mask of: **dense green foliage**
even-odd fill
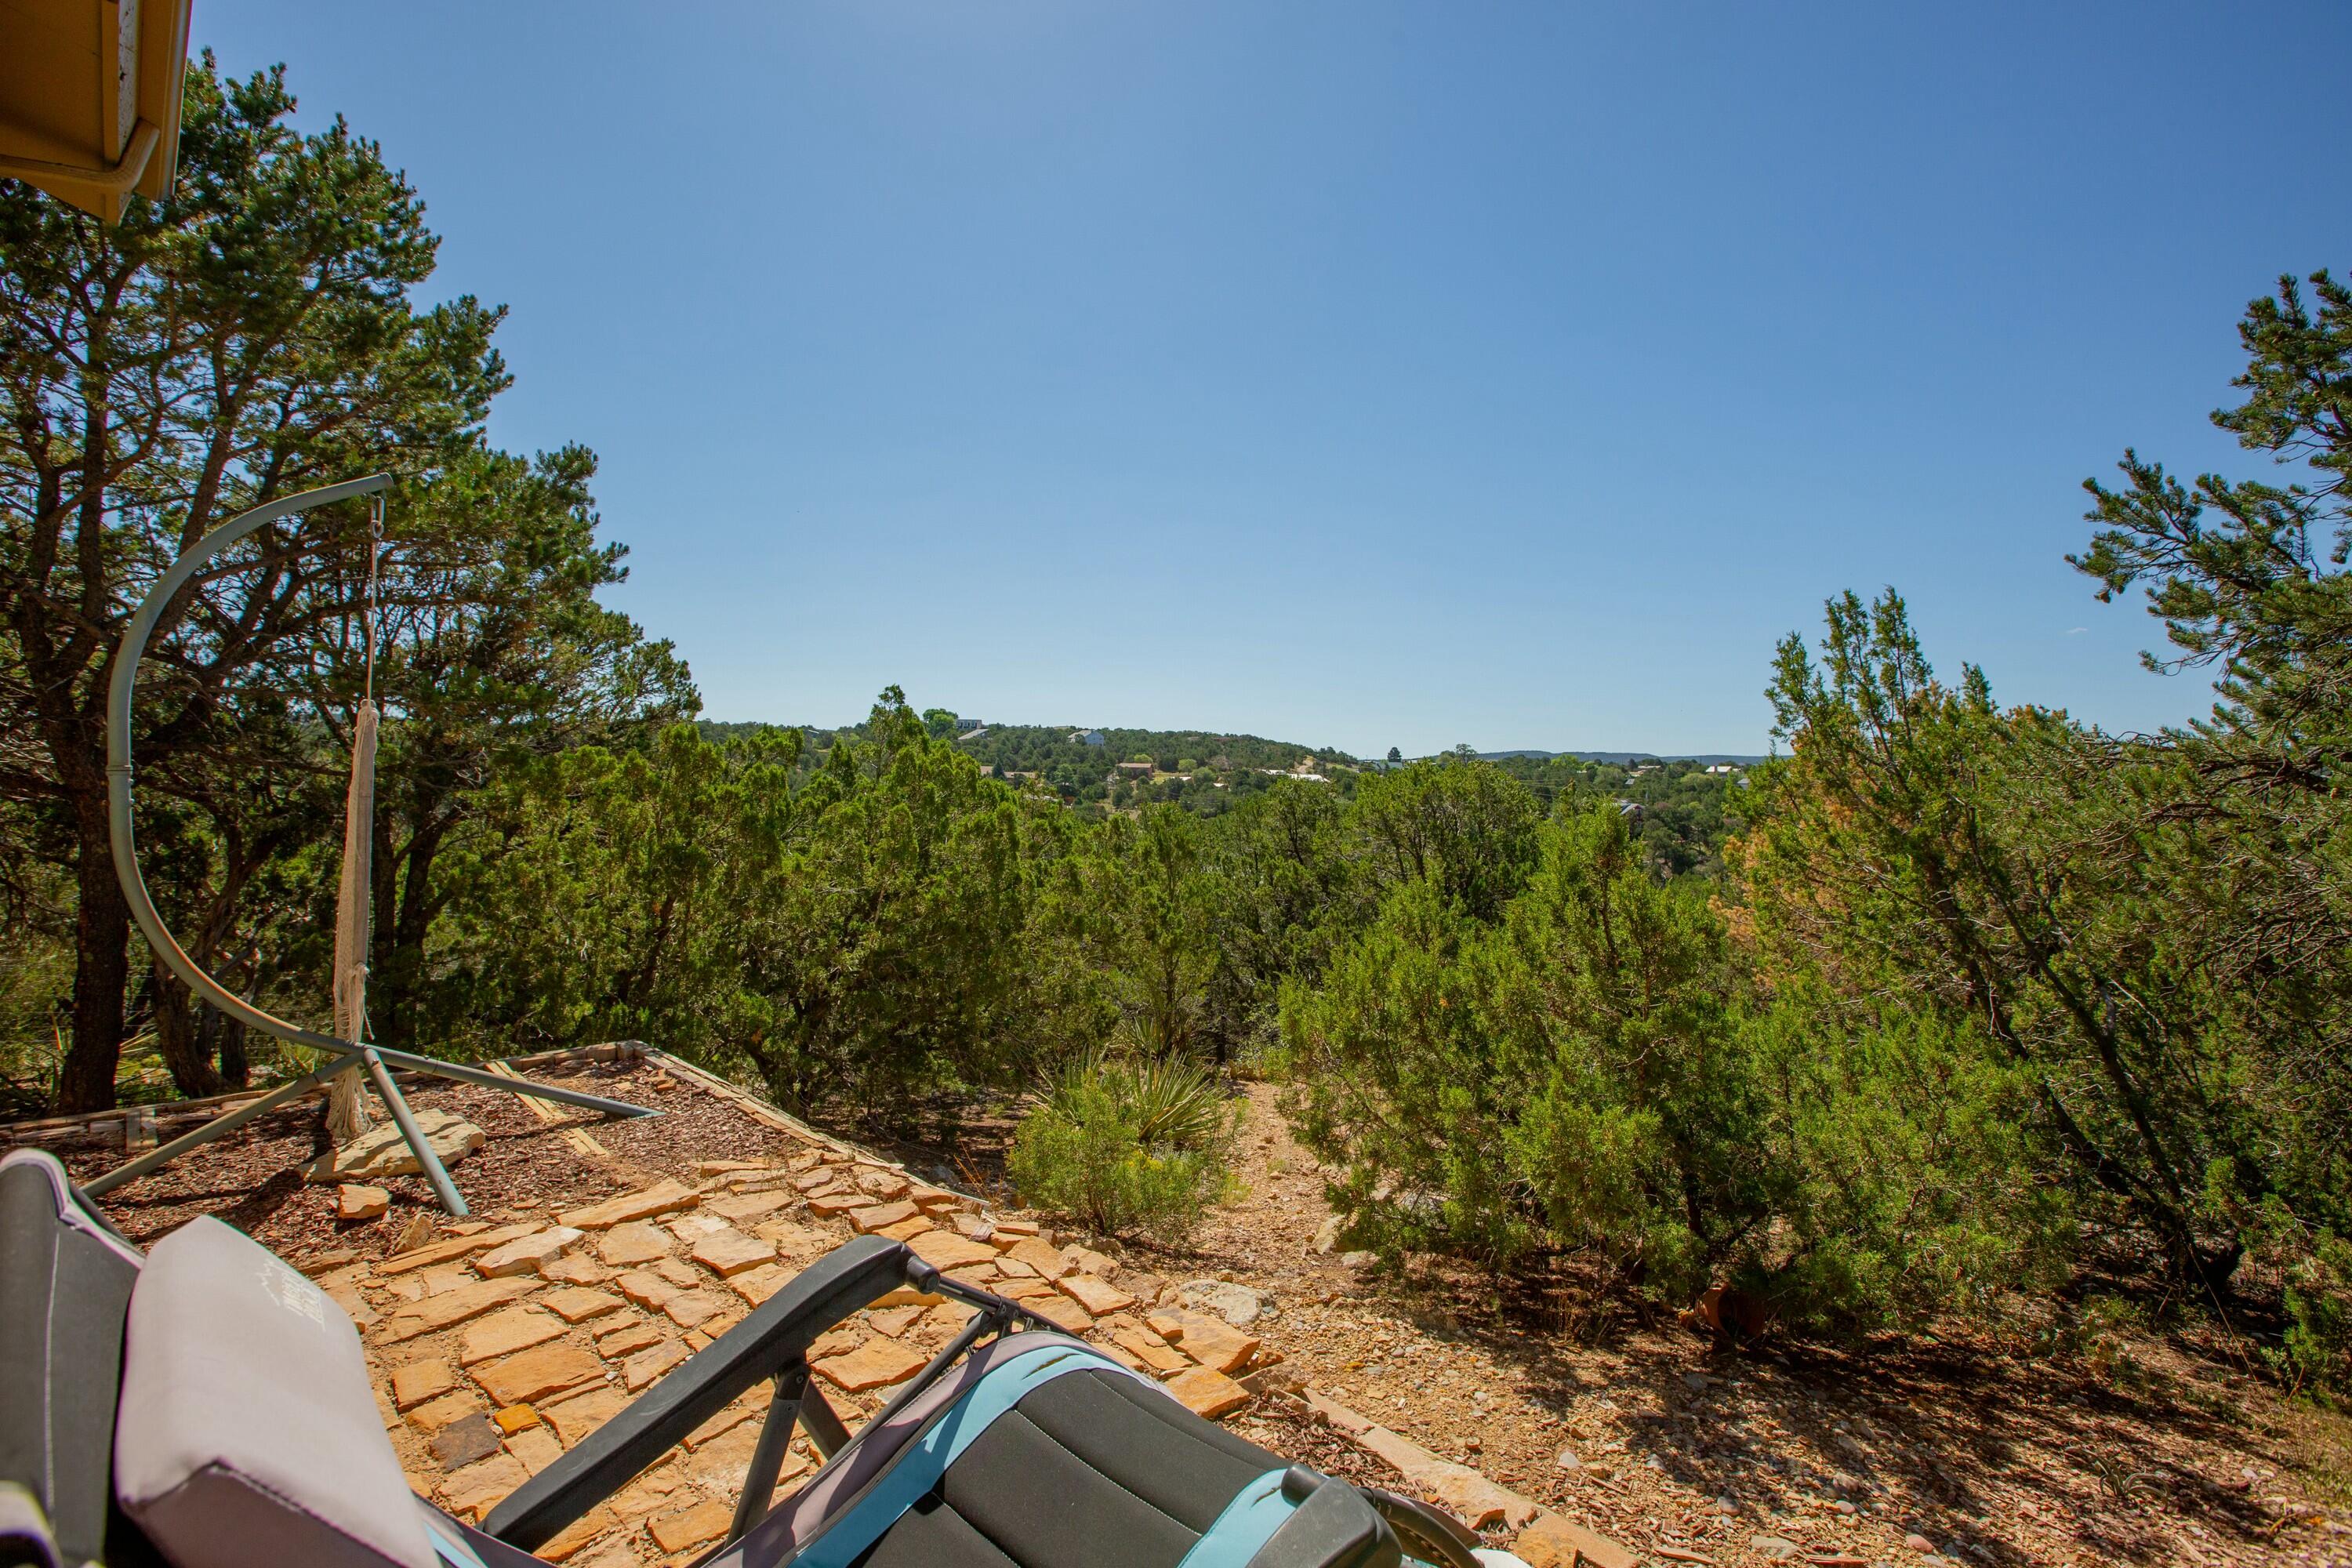
[[[1034,1112],[1023,1121],[1009,1156],[1008,1170],[1025,1202],[1082,1218],[1097,1231],[1108,1234],[1139,1233],[1165,1245],[1181,1245],[1231,1184],[1226,1157],[1234,1119],[1223,1089],[1209,1074],[1179,1059],[1119,1057],[1090,1052],[1074,1058],[1050,1079]]]
[[[2000,706],[1979,671],[1938,679],[1894,593],[1832,601],[1822,637],[1782,644],[1769,688],[1786,753],[1750,769],[1469,753],[1376,763],[1237,735],[969,726],[887,689],[865,722],[832,731],[701,724],[685,667],[596,598],[621,576],[579,447],[524,459],[487,444],[499,312],[467,300],[417,309],[436,248],[418,198],[343,126],[300,136],[278,75],[223,82],[208,65],[190,74],[180,194],[109,229],[0,182],[0,1068],[10,1109],[91,1109],[129,1091],[203,1093],[281,1066],[192,998],[131,937],[106,851],[101,718],[111,648],[146,583],[184,545],[254,502],[379,466],[394,473],[374,688],[386,716],[376,805],[373,1025],[378,1038],[464,1057],[636,1036],[685,1053],[805,1110],[902,1124],[970,1089],[1031,1094],[1011,1168],[1025,1194],[1105,1227],[1180,1237],[1223,1189],[1228,1074],[1276,1072],[1354,1238],[1393,1258],[1445,1253],[1504,1271],[1573,1261],[1663,1308],[1734,1284],[1783,1322],[1843,1332],[2042,1300],[2095,1263],[2207,1308],[2262,1296],[2281,1309],[2271,1354],[2299,1383],[2352,1387],[2352,296],[2323,273],[2249,310],[2241,400],[2215,420],[2291,475],[2183,484],[2134,453],[2092,499],[2084,570],[2105,597],[2141,588],[2168,645],[2151,665],[2214,679],[2211,713],[2178,731],[2116,738],[2044,708]],[[246,992],[299,1018],[323,1020],[345,740],[365,677],[365,520],[345,511],[269,529],[184,597],[159,630],[138,741],[149,874],[192,952]]]
[[[1741,1283],[1785,1318],[1827,1326],[1899,1321],[2050,1284],[2092,1257],[2165,1276],[2206,1306],[2277,1282],[2291,1326],[2277,1352],[2299,1379],[2347,1382],[2347,1005],[2352,1005],[2344,847],[2352,547],[2352,297],[2322,274],[2312,312],[2292,279],[2248,313],[2243,403],[2215,416],[2251,448],[2308,465],[2301,483],[2179,482],[2131,454],[2120,489],[2092,484],[2094,543],[2076,563],[2111,595],[2141,584],[2174,651],[2158,668],[2216,667],[2218,700],[2209,719],[2174,733],[2119,740],[2035,707],[2000,709],[1978,671],[1940,683],[1913,636],[1900,598],[1834,600],[1818,651],[1793,636],[1781,647],[1771,693],[1789,755],[1747,774],[1712,887],[1674,882],[1672,843],[1631,873],[1623,817],[1563,792],[1529,847],[1517,821],[1485,811],[1491,861],[1467,875],[1458,853],[1412,864],[1316,975],[1285,989],[1282,1020],[1303,1126],[1332,1161],[1358,1236],[1391,1249],[1443,1248],[1507,1261],[1552,1251],[1592,1256],[1665,1302],[1712,1279]]]

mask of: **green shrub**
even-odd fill
[[[2283,1278],[2282,1304],[2287,1322],[2279,1344],[2264,1349],[2265,1359],[2296,1389],[2325,1404],[2343,1404],[2352,1394],[2352,1244],[2326,1227],[2311,1227],[2298,1221],[2283,1202],[2273,1197],[2262,1213],[2261,1252],[2279,1268]]]
[[[1233,1120],[1221,1088],[1208,1074],[1184,1064],[1152,1060],[1120,1060],[1095,1053],[1073,1062],[1051,1081],[1041,1103],[1017,1131],[1008,1162],[1011,1176],[1025,1203],[1078,1216],[1103,1234],[1140,1234],[1168,1245],[1181,1243],[1196,1228],[1209,1205],[1223,1196],[1230,1181],[1226,1158]]]
[[[1392,889],[1370,925],[1335,952],[1318,985],[1290,984],[1281,1001],[1286,1096],[1303,1142],[1339,1172],[1329,1194],[1353,1236],[1381,1252],[1444,1251],[1500,1268],[1550,1251],[1595,1258],[1659,1307],[1685,1306],[1713,1282],[1735,1283],[1790,1325],[1850,1331],[1923,1321],[1947,1310],[1978,1310],[2000,1289],[2052,1282],[2073,1218],[2062,1194],[2033,1180],[2025,1123],[2031,1087],[1965,1027],[1852,1015],[1826,1018],[1788,982],[1777,1004],[1741,984],[1723,917],[1694,880],[1658,880],[1623,816],[1608,805],[1554,817],[1538,831],[1539,864],[1489,921],[1431,876]]]

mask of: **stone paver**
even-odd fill
[[[1246,1405],[1251,1396],[1246,1389],[1222,1373],[1205,1366],[1193,1366],[1169,1378],[1161,1386],[1195,1413],[1212,1421]]]
[[[753,1227],[754,1234],[776,1246],[780,1252],[797,1258],[813,1259],[830,1250],[835,1238],[828,1232],[788,1219],[779,1219]]]
[[[375,1332],[379,1342],[394,1343],[455,1326],[520,1298],[530,1290],[533,1282],[519,1279],[499,1279],[456,1289],[404,1305],[394,1312]]]
[[[638,1221],[695,1206],[700,1201],[699,1194],[677,1181],[666,1181],[640,1192],[625,1194],[562,1214],[562,1224],[584,1229],[601,1229],[633,1221]]]
[[[321,1155],[304,1167],[305,1181],[319,1184],[339,1181],[369,1182],[387,1176],[419,1173],[422,1168],[398,1125],[387,1120],[353,1140]],[[483,1130],[453,1112],[436,1108],[417,1108],[412,1120],[445,1167],[453,1167],[487,1143]]]
[[[901,1201],[877,1203],[849,1211],[845,1216],[853,1231],[861,1234],[870,1234],[911,1219],[920,1217],[920,1212],[914,1204]]]
[[[902,1198],[908,1193],[911,1184],[902,1173],[874,1166],[859,1165],[852,1176],[853,1184],[874,1198],[887,1202]]]
[[[684,1468],[694,1482],[708,1492],[732,1497],[740,1491],[761,1430],[760,1423],[745,1422],[695,1451]],[[810,1461],[796,1449],[788,1449],[778,1476],[780,1487],[811,1468]]]
[[[558,1341],[472,1369],[474,1377],[495,1402],[503,1405],[534,1403],[603,1377],[604,1364],[590,1350]]]
[[[457,1373],[446,1361],[425,1360],[409,1363],[393,1369],[391,1382],[394,1408],[404,1412],[446,1394],[457,1385]]]
[[[556,1403],[540,1405],[541,1414],[567,1447],[573,1447],[629,1403],[629,1396],[618,1388],[602,1385]]]
[[[723,1408],[708,1419],[682,1440],[682,1445],[691,1452],[742,1423],[761,1413],[770,1400],[750,1398],[749,1394],[764,1393],[772,1394],[772,1384],[761,1383],[747,1393],[747,1396]]]
[[[704,1206],[715,1215],[738,1223],[746,1222],[772,1214],[793,1201],[789,1195],[781,1192],[770,1191],[759,1193],[735,1194],[706,1202]]]
[[[551,1291],[539,1299],[540,1303],[569,1323],[576,1323],[625,1309],[625,1303],[622,1298],[605,1291],[580,1287],[573,1287]]]
[[[610,1509],[601,1503],[541,1545],[535,1554],[544,1561],[556,1563],[570,1561],[617,1522]],[[631,1568],[635,1568],[635,1552],[630,1552],[626,1560]],[[582,1559],[582,1568],[588,1568],[589,1560]]]
[[[435,1459],[446,1470],[456,1470],[499,1451],[503,1436],[486,1413],[474,1412],[445,1426],[432,1437],[429,1447]]]
[[[1112,1331],[1113,1341],[1137,1357],[1147,1369],[1159,1375],[1165,1376],[1180,1372],[1193,1363],[1144,1326],[1130,1322]]]
[[[1638,1568],[1641,1557],[1616,1542],[1547,1510],[1537,1515],[1514,1541],[1511,1550],[1532,1568],[1578,1568],[1580,1562],[1594,1568]]]
[[[560,1336],[565,1328],[562,1320],[530,1306],[516,1306],[482,1319],[469,1326],[462,1337],[459,1356],[460,1364],[470,1368],[479,1363],[515,1352]]]
[[[659,1275],[640,1270],[623,1274],[614,1283],[615,1289],[630,1300],[641,1307],[656,1310],[677,1292],[677,1289]]]
[[[570,1226],[552,1226],[477,1255],[472,1263],[477,1272],[487,1278],[536,1274],[582,1239],[585,1232]]]
[[[583,1252],[572,1252],[545,1266],[541,1270],[541,1279],[552,1283],[586,1286],[598,1284],[609,1278],[609,1270]]]
[[[508,1436],[506,1443],[506,1450],[521,1462],[530,1473],[536,1475],[562,1456],[563,1447],[554,1433],[544,1426],[534,1426]]]
[[[669,1256],[672,1248],[670,1237],[659,1227],[642,1222],[630,1222],[613,1226],[599,1241],[596,1253],[603,1263],[615,1267],[627,1267],[646,1263]]]
[[[355,1222],[377,1218],[388,1210],[391,1194],[385,1189],[372,1185],[346,1184],[338,1188],[336,1218],[340,1221]]]
[[[846,1393],[858,1393],[895,1384],[920,1370],[928,1358],[894,1340],[877,1337],[853,1350],[811,1362],[812,1370]]]
[[[1036,1237],[1016,1238],[1011,1245],[1001,1249],[1003,1256],[1024,1264],[1046,1279],[1056,1279],[1074,1270],[1075,1266],[1057,1250]]]
[[[483,1401],[470,1390],[460,1389],[429,1401],[406,1412],[406,1420],[422,1433],[430,1436],[447,1425],[485,1410]]]
[[[1122,1311],[1136,1304],[1136,1299],[1092,1275],[1081,1273],[1066,1276],[1055,1281],[1056,1287],[1097,1317]]]
[[[988,1244],[973,1241],[950,1231],[933,1229],[915,1237],[907,1244],[915,1254],[941,1270],[995,1260],[995,1249]]]
[[[456,1260],[519,1237],[540,1227],[533,1222],[484,1230],[458,1236],[397,1254],[377,1265],[377,1272],[387,1277]]]
[[[693,1261],[725,1278],[773,1262],[777,1255],[773,1246],[730,1228],[703,1237],[693,1245],[688,1255]]]
[[[639,1568],[641,1560],[634,1545],[626,1539],[616,1537],[601,1542],[581,1555],[570,1558],[571,1568]],[[543,1547],[539,1554],[549,1561],[564,1561],[549,1555],[547,1549]]]
[[[730,1276],[727,1281],[728,1287],[747,1303],[755,1307],[762,1303],[782,1288],[795,1276],[796,1270],[783,1266],[771,1264]]]
[[[662,1552],[676,1553],[722,1537],[732,1521],[732,1504],[713,1499],[677,1513],[657,1516],[648,1521],[648,1531]]]
[[[600,1354],[609,1359],[624,1358],[659,1342],[664,1336],[663,1331],[654,1323],[637,1320],[598,1337],[597,1347]]]
[[[713,1292],[701,1290],[676,1293],[660,1304],[660,1310],[682,1329],[696,1329],[721,1315],[727,1309],[727,1303]]]
[[[690,1486],[682,1470],[674,1463],[661,1466],[644,1474],[614,1496],[610,1503],[615,1513],[625,1519],[639,1518],[667,1509],[676,1509],[685,1499],[675,1495]]]
[[[641,1390],[686,1360],[688,1354],[686,1346],[675,1340],[658,1343],[627,1358],[622,1368],[624,1384],[633,1392]]]
[[[650,1271],[678,1289],[693,1289],[703,1282],[703,1274],[692,1264],[676,1258],[664,1258],[650,1265]]]
[[[1070,1333],[1082,1335],[1092,1326],[1093,1319],[1076,1301],[1055,1292],[1024,1300],[1022,1303],[1024,1310]]]
[[[1148,1326],[1179,1346],[1194,1360],[1223,1373],[1232,1373],[1246,1367],[1261,1346],[1257,1337],[1244,1333],[1209,1314],[1180,1309],[1150,1314]]]
[[[923,1315],[924,1309],[911,1305],[875,1310],[867,1313],[867,1321],[877,1331],[896,1338]]]
[[[441,1507],[475,1522],[529,1479],[529,1473],[520,1461],[500,1451],[449,1476],[439,1490]]]

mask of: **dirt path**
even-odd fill
[[[1761,1564],[1784,1549],[1901,1565],[1924,1563],[1927,1552],[1965,1563],[2352,1563],[2352,1528],[2341,1523],[2346,1423],[2282,1404],[2270,1384],[2155,1337],[2116,1347],[2106,1375],[1954,1345],[1864,1357],[1788,1346],[1736,1353],[1676,1326],[1576,1336],[1474,1280],[1351,1269],[1312,1246],[1328,1212],[1315,1160],[1290,1139],[1268,1086],[1252,1086],[1237,1168],[1248,1192],[1206,1225],[1192,1256],[1148,1262],[1174,1279],[1207,1273],[1259,1288],[1274,1300],[1254,1329],[1297,1374],[1381,1423],[1654,1559]]]

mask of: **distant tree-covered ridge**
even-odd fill
[[[1343,750],[1238,733],[1065,725],[1009,725],[973,721],[935,707],[922,714],[930,733],[950,740],[992,776],[1056,794],[1071,805],[1123,809],[1156,803],[1180,804],[1203,816],[1216,816],[1280,775],[1315,777],[1351,798],[1359,774],[1402,765],[1407,760],[1392,746],[1387,760],[1361,760]],[[1764,757],[1717,753],[1665,759],[1648,752],[1523,751],[1475,753],[1525,784],[1546,809],[1561,799],[1607,798],[1639,808],[1636,830],[1657,864],[1677,873],[1715,868],[1720,841],[1738,819],[1736,806],[1741,774]],[[792,726],[705,721],[699,725],[706,739],[719,742],[788,730]],[[801,726],[808,763],[842,736],[863,737],[865,725],[835,730]],[[1471,754],[1458,746],[1448,756]]]
[[[1166,802],[1184,805],[1201,815],[1216,816],[1240,798],[1268,787],[1276,774],[1313,774],[1348,794],[1364,763],[1342,750],[1237,733],[1068,725],[1001,725],[967,720],[948,710],[932,708],[921,715],[930,734],[950,740],[992,776],[1057,795],[1068,804],[1108,809]],[[703,733],[713,741],[742,738],[792,726],[704,721]],[[801,727],[812,759],[844,736],[863,737],[865,725],[838,729]]]

